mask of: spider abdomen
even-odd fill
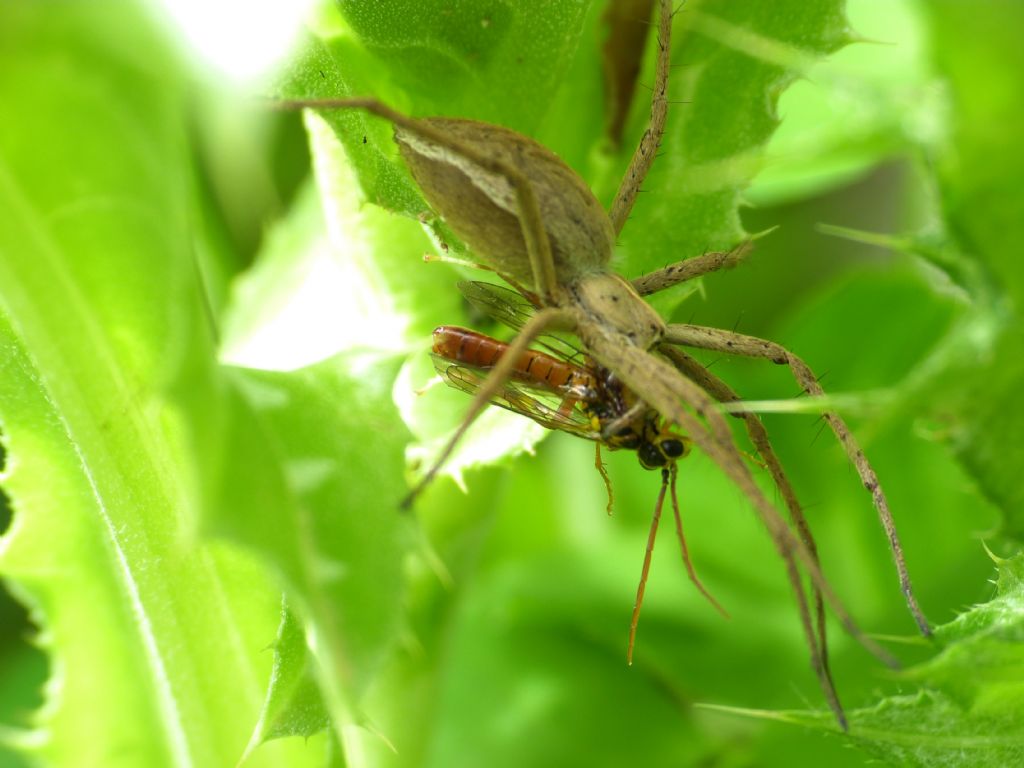
[[[568,283],[587,273],[603,270],[611,259],[614,237],[611,223],[605,211],[584,181],[550,149],[511,129],[471,120],[448,118],[424,118],[421,122],[445,133],[482,156],[517,170],[529,182],[537,199],[543,224],[550,242],[558,283]],[[402,155],[427,201],[481,261],[521,283],[533,286],[533,274],[520,219],[515,188],[507,177],[420,136],[398,128],[395,136]]]

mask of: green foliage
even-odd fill
[[[940,71],[948,77],[956,109],[948,145],[939,157],[942,203],[949,231],[965,254],[979,262],[985,276],[995,285],[993,303],[1012,304],[1012,308],[997,305],[1005,327],[967,381],[962,421],[957,425],[956,446],[961,458],[987,494],[1006,512],[1005,531],[1019,541],[1024,540],[1024,499],[1016,469],[1024,460],[1024,448],[1016,437],[1024,427],[1024,408],[1018,396],[1020,382],[1024,379],[1024,362],[1019,354],[1024,332],[1018,312],[1024,301],[1024,270],[1017,255],[1024,230],[1020,215],[1024,199],[1021,181],[1024,165],[1018,142],[1024,119],[1015,95],[1024,54],[1011,38],[1014,26],[1024,20],[1024,9],[1014,2],[988,3],[983,13],[971,13],[968,7],[947,0],[936,3],[929,13]]]
[[[197,454],[187,447],[188,428],[217,414],[213,347],[196,288],[189,232],[189,161],[181,117],[186,99],[178,65],[150,23],[124,3],[115,18],[87,6],[70,7],[57,18],[21,4],[4,10],[0,95],[17,119],[4,120],[0,133],[0,283],[3,287],[2,424],[8,458],[4,485],[13,505],[14,521],[2,552],[2,569],[44,630],[38,641],[51,655],[52,684],[37,735],[22,737],[33,753],[53,764],[108,765],[119,752],[141,765],[228,764],[237,759],[258,714],[269,660],[260,650],[273,635],[275,602],[266,570],[233,551],[195,540]],[[186,369],[188,396],[174,404],[163,394]],[[134,45],[118,46],[130,33]]]
[[[0,9],[0,103],[15,117],[0,124],[0,477],[14,516],[0,543],[0,574],[40,631],[32,640],[50,659],[44,706],[0,726],[0,764],[365,766],[726,765],[1008,765],[1020,762],[1022,634],[1021,490],[1021,265],[1020,71],[1022,12],[1012,3],[904,3],[693,0],[675,18],[669,126],[658,161],[621,239],[616,266],[631,276],[780,225],[741,268],[705,279],[701,296],[674,292],[656,304],[668,314],[776,339],[806,358],[847,401],[882,404],[849,413],[892,501],[922,605],[939,627],[933,643],[913,638],[881,530],[841,454],[806,416],[764,416],[820,541],[825,571],[863,627],[910,640],[894,646],[909,667],[889,675],[836,629],[830,652],[852,731],[840,735],[820,700],[780,562],[739,494],[699,455],[681,465],[680,489],[690,545],[703,579],[734,617],[726,623],[690,588],[667,535],[656,551],[633,668],[624,665],[626,629],[658,481],[626,454],[607,457],[617,499],[608,520],[590,446],[560,434],[538,445],[540,429],[506,414],[488,414],[449,467],[470,493],[441,477],[410,518],[397,512],[409,464],[423,463],[458,421],[465,397],[426,385],[428,331],[442,322],[475,325],[453,288],[459,269],[416,262],[438,242],[459,246],[429,213],[380,120],[352,112],[303,116],[314,174],[293,196],[284,184],[264,195],[216,162],[246,146],[259,169],[293,152],[298,131],[273,132],[294,120],[217,91],[211,104],[192,98],[196,76],[156,23],[130,2],[110,0],[61,9],[12,2]],[[647,121],[641,87],[623,151],[611,153],[603,137],[599,50],[602,2],[341,2],[324,8],[269,93],[291,97],[376,96],[411,115],[450,114],[511,125],[556,149],[607,202]],[[708,357],[716,372],[749,398],[789,397],[796,387],[783,370]],[[37,706],[30,664],[0,687],[1,714]],[[1000,527],[997,594],[987,584],[993,565],[975,538]],[[246,132],[226,138],[213,129],[214,116],[236,109]],[[240,226],[230,213],[250,206],[275,216],[264,233],[256,215]],[[16,630],[0,649],[6,660],[31,658]],[[816,233],[819,222],[838,224],[854,243]],[[894,40],[896,47],[850,44],[859,35]],[[263,236],[253,264],[243,245]]]
[[[1024,744],[1016,715],[1024,699],[1020,671],[1024,656],[1020,648],[1023,626],[1021,609],[1024,584],[1021,579],[1024,559],[1019,555],[1012,560],[999,562],[998,594],[990,602],[973,607],[939,630],[939,641],[943,648],[934,658],[913,668],[903,677],[919,691],[914,695],[894,696],[880,702],[874,709],[858,713],[863,731],[856,737],[869,751],[899,766],[1014,765],[1024,757]]]

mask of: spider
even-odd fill
[[[630,282],[609,269],[615,239],[624,226],[653,161],[665,128],[672,12],[670,0],[660,0],[655,81],[649,124],[636,149],[610,209],[606,212],[583,180],[544,145],[507,128],[466,119],[408,117],[371,98],[279,101],[277,108],[361,109],[392,122],[400,153],[429,204],[482,263],[536,299],[537,309],[478,387],[464,419],[434,463],[406,498],[406,507],[434,477],[474,419],[502,391],[520,357],[540,335],[553,331],[574,333],[587,357],[610,373],[667,423],[681,430],[693,444],[711,458],[749,500],[781,556],[795,596],[811,662],[832,712],[845,731],[847,722],[830,673],[826,643],[824,606],[827,602],[851,636],[889,665],[896,661],[858,628],[822,573],[816,547],[806,519],[757,415],[737,412],[787,508],[795,533],[757,484],[717,403],[739,400],[735,392],[681,348],[695,348],[760,359],[787,366],[805,394],[823,395],[817,377],[802,360],[773,342],[717,328],[667,323],[641,298],[735,263],[739,253],[711,253],[679,262]],[[825,412],[824,417],[872,498],[890,545],[904,598],[923,635],[931,630],[916,601],[891,513],[876,475],[847,425],[835,412]],[[809,602],[801,577],[801,567],[810,578],[813,593]]]

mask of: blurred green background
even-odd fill
[[[165,307],[130,298],[161,295],[164,257],[109,268],[103,238],[74,240],[58,269],[92,306],[140,400],[172,404],[154,420],[174,457],[151,473],[186,469],[176,517],[141,516],[141,530],[168,527],[168,550],[210,547],[235,611],[224,627],[254,660],[249,703],[234,714],[230,740],[205,750],[186,725],[179,751],[92,734],[69,704],[48,736],[43,686],[77,667],[53,661],[76,644],[74,627],[49,637],[48,620],[64,610],[48,569],[0,564],[0,764],[196,764],[241,758],[249,734],[290,737],[279,753],[250,753],[270,764],[477,766],[767,766],[899,764],[1002,765],[1019,752],[1019,688],[972,690],[955,676],[996,657],[968,656],[962,668],[939,653],[967,636],[954,627],[933,648],[916,638],[872,504],[833,438],[812,414],[766,414],[763,418],[817,535],[825,572],[863,628],[889,638],[912,672],[893,674],[830,625],[836,686],[854,724],[852,738],[835,733],[810,667],[784,570],[742,495],[700,454],[680,464],[680,495],[695,566],[732,618],[726,622],[691,589],[667,525],[656,549],[632,668],[624,663],[627,629],[658,481],[628,454],[606,455],[616,495],[610,520],[589,444],[493,413],[466,443],[457,463],[468,493],[444,476],[421,499],[414,522],[394,519],[406,430],[417,440],[406,456],[422,462],[466,407],[462,394],[425,386],[430,327],[472,321],[452,284],[465,272],[418,260],[433,244],[420,224],[364,202],[364,198],[413,216],[423,206],[396,159],[388,127],[361,117],[314,119],[266,110],[262,96],[374,94],[410,113],[463,115],[509,124],[553,146],[608,200],[628,155],[605,142],[600,74],[601,3],[340,3],[309,10],[303,31],[232,8],[206,12],[108,1],[78,6],[15,2],[0,8],[0,155],[8,224],[0,242],[6,327],[35,367],[23,386],[58,392],[54,407],[74,435],[78,411],[61,404],[59,379],[88,376],[104,349],[80,348],[80,359],[38,345],[39,312],[61,314],[60,301],[31,291],[30,274],[51,285],[51,261],[33,262],[14,223],[26,199],[40,212],[37,229],[54,228],[77,204],[102,206],[110,177],[142,175],[175,202],[170,212],[138,197],[174,236]],[[1020,530],[1017,291],[1021,198],[1014,130],[1021,125],[1019,51],[1009,32],[1023,14],[1012,2],[913,2],[724,3],[688,2],[675,22],[672,120],[660,160],[624,236],[618,265],[628,276],[771,229],[740,268],[706,278],[699,293],[661,300],[677,321],[734,329],[782,343],[813,365],[828,392],[852,396],[847,414],[891,501],[921,605],[936,626],[995,596],[995,565],[981,542],[1005,558],[1015,554]],[[60,540],[61,499],[40,474],[1,498],[0,533],[41,510],[36,535]],[[697,355],[747,399],[790,399],[799,390],[785,370],[754,361]],[[279,652],[270,702],[256,725],[270,670],[280,589],[305,628],[300,662]],[[221,728],[215,696],[195,694],[171,666],[169,685],[180,708]],[[1002,616],[1006,645],[992,679],[1020,662],[1019,611]],[[171,657],[193,642],[212,669],[220,663],[204,639],[165,640]],[[98,660],[89,684],[101,709],[105,679],[120,672]],[[643,103],[632,109],[626,143],[635,142],[646,120]],[[152,505],[142,478],[123,518]],[[112,706],[108,717],[145,733],[145,721]],[[922,689],[961,707],[946,722]],[[0,402],[0,441],[20,427]],[[993,745],[961,750],[963,734],[990,735]],[[984,697],[1004,721],[973,720]],[[295,531],[311,509],[313,548]],[[84,440],[83,467],[104,472]],[[17,393],[19,368],[8,361],[9,391]],[[91,762],[75,762],[76,745],[87,743]],[[187,568],[165,554],[154,569]],[[218,360],[260,372],[224,373]],[[187,626],[180,607],[166,617]]]

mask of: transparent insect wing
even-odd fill
[[[514,330],[520,331],[537,309],[527,298],[515,291],[493,284],[475,281],[463,281],[458,284],[459,290],[473,307],[495,320]],[[585,357],[578,345],[562,334],[547,333],[540,336],[537,343],[555,355],[571,362],[581,364]]]
[[[457,287],[470,304],[480,311],[512,328],[519,329],[536,310],[535,304],[518,292],[502,286],[480,281],[459,281]]]
[[[592,419],[577,404],[567,411],[561,408],[567,394],[531,387],[528,383],[509,380],[504,385],[502,390],[491,399],[491,403],[531,419],[547,429],[563,431],[590,440],[601,440],[601,435],[594,428]],[[447,384],[471,395],[476,393],[487,376],[488,371],[456,363],[439,355],[432,355],[435,370]]]

